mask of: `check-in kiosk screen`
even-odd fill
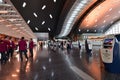
[[[112,48],[113,39],[105,39],[104,42],[103,47],[106,48]]]

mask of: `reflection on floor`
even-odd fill
[[[99,46],[94,46],[93,49],[94,47],[92,54],[93,52],[92,56],[89,56],[89,54],[86,54],[84,50],[85,49],[78,50],[80,49],[74,48],[70,51],[58,49],[54,50],[56,51],[46,48],[35,48],[34,51],[34,55],[33,59],[31,58],[27,61],[20,62],[19,58],[19,54],[15,54],[15,56],[14,58],[9,60],[6,64],[0,64],[0,80],[120,80],[120,75],[118,74],[113,74],[105,71],[100,62],[99,54]]]

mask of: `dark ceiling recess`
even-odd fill
[[[34,33],[35,32],[49,32],[50,34],[50,36],[55,36],[56,34],[55,35],[55,31],[57,28],[58,22],[60,17],[59,17],[66,1],[67,0],[11,0],[11,1],[15,7],[24,19],[28,24]]]
[[[69,35],[68,34],[69,37],[74,34],[75,35],[84,33],[88,33],[87,31],[89,30],[85,29],[82,29],[79,33],[79,26],[87,15],[97,6],[104,1],[106,0],[98,0],[98,1],[94,3],[91,7],[88,7],[90,8],[86,10],[84,14],[80,17],[78,21],[76,21]],[[90,29],[89,32],[90,33],[100,33],[96,31],[98,31],[98,30]]]

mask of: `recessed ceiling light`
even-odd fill
[[[0,10],[0,14],[7,14],[9,12],[6,10],[2,10],[1,12]]]
[[[117,12],[120,13],[120,11]]]
[[[36,13],[34,11],[33,15],[36,17],[38,17]]]
[[[16,20],[18,19],[7,19],[12,22]]]
[[[9,25],[5,25],[8,27],[12,26],[10,23]]]
[[[45,23],[45,21],[43,21],[42,24],[43,26]]]
[[[85,19],[86,23],[88,20],[89,19]]]
[[[108,10],[111,11],[113,9],[111,8]]]
[[[117,16],[114,16],[113,19],[117,18]]]
[[[112,24],[114,21],[109,22]]]
[[[97,25],[93,26],[95,27],[99,26]]]
[[[51,15],[49,15],[52,20],[53,16],[50,14]]]
[[[50,30],[52,29],[48,28],[49,31],[52,31]]]
[[[23,8],[26,7],[26,2],[23,2],[22,8],[23,6]]]
[[[46,7],[46,5],[43,5],[42,9],[43,11]]]
[[[4,22],[6,20],[2,19],[1,18],[0,22]]]
[[[36,30],[38,31],[38,28],[36,26],[35,29]]]
[[[21,29],[25,29],[25,27],[20,27]]]
[[[97,22],[97,19],[94,21]]]
[[[55,2],[56,2],[56,0],[52,0]]]
[[[20,30],[15,30],[18,32],[20,32]]]
[[[20,26],[23,24],[16,24],[14,25]]]
[[[11,29],[15,30],[18,28],[15,27]]]
[[[111,15],[107,15],[104,17],[109,17]]]
[[[30,22],[30,20],[28,20],[27,23],[28,25]]]
[[[24,32],[19,32],[22,33]]]
[[[90,25],[87,24],[86,26],[88,27]]]
[[[100,10],[101,6],[100,4],[98,8],[99,8]]]
[[[105,23],[107,21],[105,20],[102,22]]]
[[[81,31],[79,28],[79,33]]]
[[[104,25],[101,27],[104,28],[106,26]]]

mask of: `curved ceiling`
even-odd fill
[[[100,4],[96,7],[89,13],[88,14],[84,19],[80,25],[79,26],[79,30],[82,34],[83,32],[86,33],[92,33],[90,32],[94,33],[92,32],[97,33],[102,33],[108,29],[112,24],[120,18],[120,0],[106,0]]]
[[[96,0],[76,0],[75,2],[68,13],[65,20],[64,21],[64,25],[63,23],[62,29],[59,35],[58,36],[58,37],[62,37],[67,36],[70,32],[72,30],[73,26],[77,20],[78,19],[82,16],[83,13],[84,15],[84,11],[85,11],[96,2],[98,1]]]
[[[115,21],[119,19],[120,15],[119,16],[120,12],[119,8],[120,6],[120,0],[81,0],[81,1],[77,0],[48,0],[50,1],[42,0],[11,0],[11,1],[14,5],[16,8],[20,13],[26,22],[30,27],[33,31],[34,32],[49,32],[50,34],[50,36],[56,36],[56,34],[62,36],[66,36],[71,32],[77,31],[76,30],[72,31],[70,30],[77,26],[77,30],[80,33],[102,33],[110,27]],[[68,13],[72,11],[71,8],[76,13],[74,10],[80,10],[76,15],[75,14],[68,15],[70,14]],[[71,27],[65,26],[67,25],[66,21],[67,23],[66,18],[69,21],[71,20],[71,16],[73,19],[72,23],[68,22]],[[79,2],[80,7],[76,7],[75,9],[74,5],[75,3],[76,5],[77,1]],[[73,18],[71,15],[75,15]],[[69,2],[71,1],[71,3]],[[79,26],[79,30],[78,28]],[[67,30],[68,28],[68,32]],[[87,11],[89,12],[86,12]],[[77,22],[77,25],[76,24]]]

